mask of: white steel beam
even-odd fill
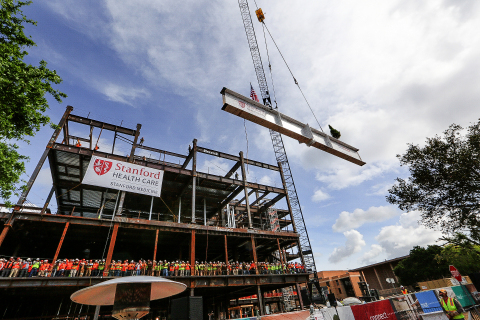
[[[224,87],[221,92],[224,104],[222,110],[238,116],[295,139],[302,143],[317,148],[361,166],[366,163],[362,160],[358,152],[359,149],[353,147],[318,130],[310,127],[309,125],[300,122],[264,105]]]

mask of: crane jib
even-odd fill
[[[358,153],[358,149],[351,146],[309,126],[287,116],[282,114],[276,110],[267,107],[229,89],[223,88],[221,92],[223,96],[223,110],[290,137],[297,140],[301,143],[317,148],[361,166],[365,164]]]

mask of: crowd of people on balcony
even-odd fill
[[[112,277],[135,276],[145,275],[152,276],[172,276],[176,277],[193,276],[245,275],[256,274],[287,274],[306,273],[305,268],[302,264],[295,262],[290,262],[286,264],[278,262],[274,263],[266,262],[233,262],[229,263],[217,261],[209,262],[201,262],[197,261],[193,264],[181,260],[171,261],[161,260],[157,261],[153,260],[112,260],[109,266],[106,266],[106,260],[70,259],[58,259],[52,263],[47,260],[27,258],[26,259],[10,257],[10,259],[0,258],[0,277],[95,277],[108,276]]]

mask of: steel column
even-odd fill
[[[228,257],[228,252],[227,241],[227,237],[228,236],[224,235],[224,239],[225,251],[225,260],[227,265],[229,260]]]
[[[257,287],[257,292],[258,302],[259,304],[260,316],[264,316],[264,309],[265,309],[264,305],[264,301],[263,299],[261,287],[258,284]]]
[[[276,238],[279,253],[280,261],[283,266],[284,262],[282,255],[282,251],[280,245],[278,237],[277,240]]]
[[[196,187],[196,181],[197,177],[196,170],[196,164],[197,144],[197,139],[193,139],[193,148],[192,153],[193,151],[192,168],[192,202],[191,215],[191,219],[192,223],[195,223],[195,207]]]
[[[102,306],[98,305],[97,305],[95,309],[94,317],[93,320],[98,320],[99,315],[100,311],[100,307]]]
[[[57,249],[54,256],[52,263],[52,265],[54,265],[57,259],[63,243],[65,236],[69,226],[70,222],[67,222],[65,225],[61,238],[57,247]]]
[[[256,274],[258,274],[258,263],[257,259],[256,246],[255,239],[253,235],[251,235],[252,248],[253,258],[256,267],[255,270]]]
[[[153,258],[154,262],[156,260],[157,248],[158,241],[159,229],[157,229],[156,232],[155,244],[154,249],[154,253]]]
[[[115,224],[113,229],[112,236],[110,242],[109,249],[107,254],[107,258],[104,271],[108,274],[112,257],[115,244],[119,225],[117,224]],[[105,277],[105,272],[104,275]]]
[[[245,204],[246,206],[249,223],[249,228],[253,228],[252,224],[252,220],[249,203],[247,185],[247,179],[246,175],[245,168],[243,153],[241,150],[239,154],[240,156],[241,168],[243,184],[244,188],[245,196]]]
[[[190,253],[190,257],[191,271],[191,275],[195,275],[195,230],[192,230],[191,232],[191,236]]]
[[[149,220],[151,220],[153,206],[153,202],[154,198],[152,195],[151,202],[151,203],[149,215]]]
[[[11,224],[5,224],[4,228],[3,229],[1,234],[0,235],[0,246],[1,246],[7,234],[9,229],[11,226]],[[13,223],[13,220],[10,222]]]
[[[132,147],[131,152],[129,157],[128,162],[133,162],[135,151],[139,134],[140,134],[141,124],[137,124],[133,144],[132,142]],[[123,205],[126,193],[125,191],[122,191],[120,198],[119,204],[118,205],[117,214],[121,214],[121,213],[123,209]]]
[[[206,211],[206,198],[204,198],[203,201],[203,205],[204,221],[204,226],[208,225],[207,224]]]
[[[301,289],[300,291],[299,283],[296,283],[296,287],[297,295],[299,299],[300,307],[300,308],[302,311],[304,307],[303,300],[301,294]]]

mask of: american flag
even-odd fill
[[[257,95],[254,90],[252,84],[251,86],[251,90],[250,95],[251,99],[256,101],[259,102],[258,96]]]

